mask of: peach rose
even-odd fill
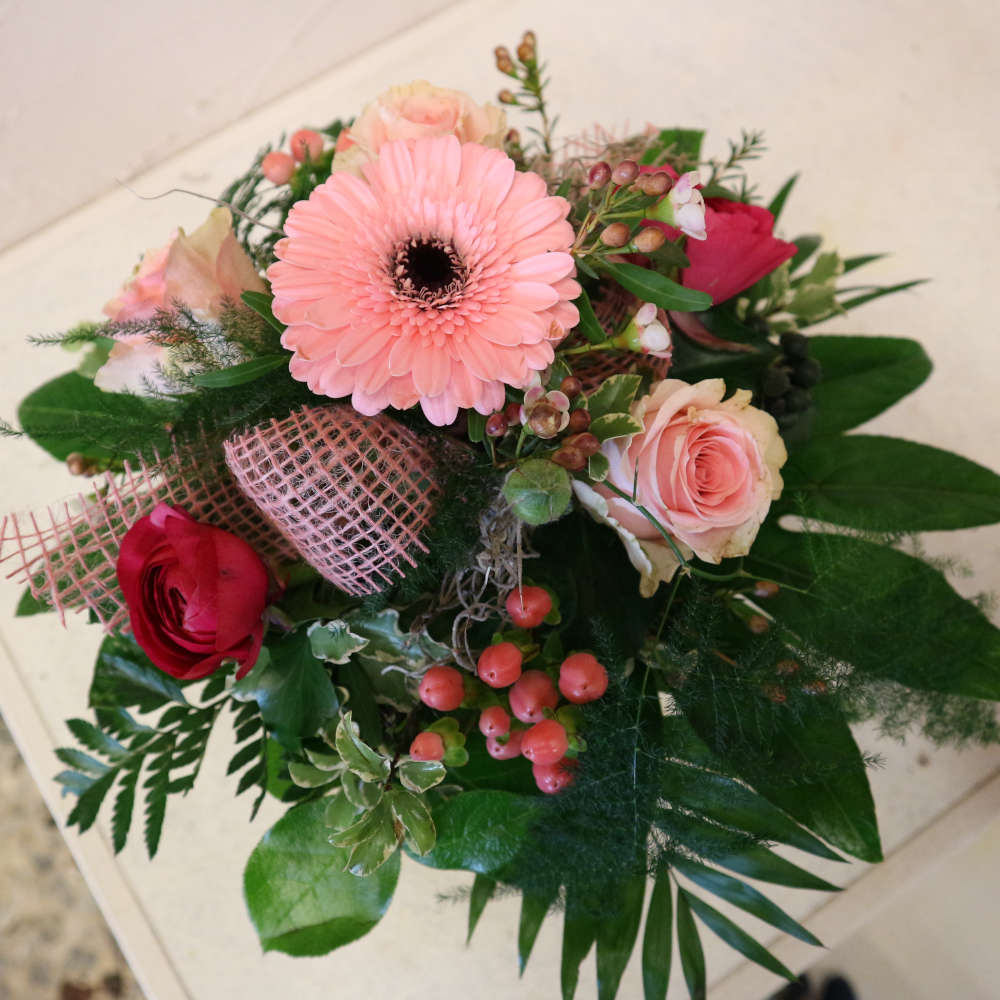
[[[225,301],[238,302],[242,290],[264,291],[267,287],[237,240],[232,227],[232,215],[226,207],[216,207],[203,224],[190,235],[179,229],[164,247],[146,252],[136,271],[116,297],[103,306],[105,314],[114,322],[151,319],[158,310],[171,308],[175,302],[182,302],[201,320],[218,320]],[[163,371],[169,362],[169,348],[150,341],[141,333],[121,337],[112,349],[108,360],[95,376],[95,384],[104,391],[146,394],[151,389],[163,392],[166,387]]]
[[[377,157],[382,146],[388,141],[454,134],[463,143],[474,142],[493,148],[500,148],[506,129],[506,116],[502,110],[490,105],[478,105],[464,92],[437,87],[419,79],[407,85],[396,86],[382,94],[366,107],[350,128],[341,133],[337,141],[333,169],[349,171],[359,176],[363,165]]]
[[[607,481],[630,495],[635,487],[638,502],[668,531],[680,547],[711,563],[747,553],[771,505],[783,490],[780,469],[788,457],[774,418],[750,405],[751,392],[740,389],[726,400],[723,379],[708,379],[693,385],[669,378],[654,385],[650,394],[634,403],[632,414],[644,424],[644,431],[629,438],[606,441],[602,450],[611,463]],[[678,560],[656,527],[631,504],[598,485],[592,496],[578,490],[578,497],[591,512],[612,524],[626,542],[634,565],[643,573],[642,593],[651,595],[660,581],[671,578]]]

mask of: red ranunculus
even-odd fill
[[[268,603],[269,583],[268,569],[250,546],[225,530],[194,520],[185,510],[161,502],[149,515],[138,520],[124,536],[116,569],[129,611],[133,636],[155,665],[175,677],[187,680],[202,678],[216,670],[224,660],[235,660],[239,665],[238,678],[249,672],[259,654],[265,628],[262,616]]]
[[[707,239],[701,241],[688,239],[684,248],[691,265],[680,272],[680,281],[684,286],[709,293],[715,305],[731,298],[774,270],[794,255],[797,249],[794,244],[776,238],[773,234],[774,216],[762,207],[717,197],[707,198],[705,216]],[[643,225],[656,225],[672,240],[680,236],[679,230],[656,221],[647,221]],[[642,171],[663,170],[676,179],[676,172],[667,166],[653,167],[643,166]]]

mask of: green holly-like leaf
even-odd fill
[[[323,955],[370,932],[384,914],[395,890],[399,872],[399,855],[392,856],[372,875],[362,879],[344,871],[349,853],[328,843],[329,832],[324,821],[326,799],[295,806],[265,835],[251,855],[244,874],[244,892],[250,915],[265,951],[280,951],[293,956]]]
[[[335,736],[335,747],[348,769],[364,781],[378,782],[387,780],[391,770],[390,758],[376,751],[363,742],[358,733],[356,725],[352,722],[351,713],[347,711],[337,725]]]
[[[546,459],[529,459],[522,462],[510,473],[503,487],[503,494],[514,513],[527,524],[540,525],[558,519],[569,507],[572,496],[571,479],[565,469]]]
[[[353,654],[363,649],[369,644],[369,640],[351,631],[349,623],[340,619],[326,622],[315,622],[309,626],[307,630],[313,654],[316,658],[335,664],[342,665],[349,662]]]
[[[618,374],[607,377],[598,389],[588,397],[588,409],[593,421],[610,414],[628,414],[641,385],[642,380],[641,376],[632,374]]]
[[[588,461],[587,475],[592,482],[601,482],[605,480],[610,470],[610,463],[607,457],[603,453],[599,452],[591,456]]]
[[[594,419],[587,430],[602,442],[621,437],[625,437],[640,433],[643,429],[643,424],[638,420],[627,413],[610,413]]]

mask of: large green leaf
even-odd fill
[[[623,974],[635,944],[641,921],[646,879],[644,874],[619,883],[610,888],[606,896],[606,904],[612,908],[614,915],[600,921],[596,937],[597,948],[596,953],[598,996],[599,1000],[614,1000]]]
[[[46,383],[28,395],[19,406],[18,419],[25,433],[57,459],[65,460],[70,453],[79,452],[94,458],[120,458],[120,444],[123,428],[138,424],[147,427],[155,423],[157,414],[168,412],[163,403],[128,394],[103,392],[92,381],[74,371]],[[163,431],[151,444],[167,449],[170,442]]]
[[[319,800],[295,806],[263,837],[249,858],[244,875],[245,899],[264,951],[280,951],[293,956],[323,955],[364,935],[378,923],[391,901],[397,883],[400,862],[398,852],[370,876],[361,878],[344,871],[349,851],[328,844],[329,831],[324,822],[325,801]]]
[[[437,805],[433,811],[433,818],[437,831],[437,841],[433,850],[419,861],[432,867],[443,869],[463,869],[488,875],[498,872],[511,862],[524,844],[535,815],[535,804],[527,797],[503,791],[482,791],[463,792]]]
[[[546,459],[527,459],[519,464],[508,476],[503,488],[503,494],[514,513],[527,524],[541,525],[559,518],[569,507],[572,496],[571,479],[565,469]]]
[[[868,530],[916,531],[957,529],[1000,522],[1000,476],[966,458],[922,444],[889,437],[856,435],[822,438],[794,452],[783,472],[785,496],[791,504],[804,498],[806,514],[819,520]]]
[[[823,379],[812,391],[816,409],[813,437],[840,432],[862,424],[885,410],[922,384],[931,372],[932,365],[921,345],[914,340],[887,337],[814,335],[809,338],[810,354],[823,365]]]
[[[815,533],[797,534],[769,526],[759,534],[747,564],[747,571],[783,581],[809,592],[803,595],[785,587],[767,605],[782,625],[824,653],[852,665],[870,677],[893,680],[911,688],[1000,701],[1000,633],[979,608],[956,593],[939,571],[917,558],[892,548],[850,536]]]
[[[683,973],[691,1000],[705,1000],[707,989],[707,980],[704,954],[697,928],[691,913],[690,896],[682,890],[677,893],[677,925],[678,949],[680,955]]]
[[[563,936],[561,956],[561,984],[562,1000],[573,1000],[578,983],[580,965],[586,957],[596,938],[599,922],[589,906],[583,903],[576,892],[568,886],[563,928]]]
[[[648,907],[643,941],[642,966],[644,1000],[665,1000],[672,962],[672,934],[673,914],[672,889],[669,873],[665,871],[658,876]]]
[[[294,752],[300,747],[302,738],[315,735],[323,723],[336,715],[339,704],[334,688],[323,664],[314,656],[307,631],[301,628],[263,648],[260,658],[249,674],[232,688],[233,697],[241,701],[257,701],[264,723],[281,744]]]
[[[626,262],[615,263],[605,262],[600,266],[620,285],[643,301],[653,303],[666,310],[691,311],[707,310],[712,304],[711,296],[703,292],[686,288],[657,272]]]

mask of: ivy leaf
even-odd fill
[[[627,413],[614,413],[604,415],[593,420],[587,429],[602,442],[616,438],[629,436],[639,433],[643,430],[643,424],[638,420]]]
[[[607,377],[598,389],[588,397],[588,410],[593,421],[609,414],[629,413],[642,382],[641,376],[633,374],[618,374]]]
[[[572,496],[572,488],[569,474],[565,469],[546,459],[529,459],[522,462],[510,473],[503,487],[503,494],[515,514],[524,522],[531,525],[540,525],[557,519],[568,509]]]
[[[340,704],[324,666],[313,655],[307,630],[299,629],[266,646],[254,668],[232,688],[232,696],[240,701],[254,701],[258,704],[264,723],[284,747],[293,752],[299,752],[302,738],[314,735],[325,722],[336,715]]]
[[[338,619],[327,622],[314,622],[307,629],[313,655],[317,658],[335,664],[342,665],[349,662],[353,654],[368,646],[369,640],[352,632],[348,622]]]
[[[668,311],[672,310],[696,312],[706,310],[713,304],[711,296],[703,292],[684,287],[656,272],[627,262],[615,263],[605,260],[600,267],[624,288],[645,302],[650,302]]]
[[[265,835],[251,855],[244,874],[244,892],[250,914],[264,951],[278,951],[295,956],[323,955],[365,935],[379,922],[391,901],[399,875],[399,854],[390,857],[375,873],[363,879],[345,872],[348,853],[327,843],[329,833],[324,822],[325,800],[318,800],[295,806]]]

